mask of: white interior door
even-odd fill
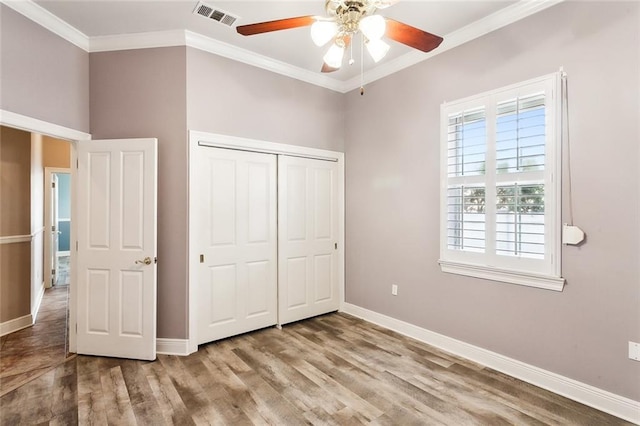
[[[198,300],[198,344],[277,324],[277,221],[276,172],[277,164],[275,155],[216,148],[200,148],[198,152],[199,160],[198,171],[199,199],[200,258]]]
[[[71,169],[45,167],[44,206],[44,223],[45,227],[44,236],[44,251],[43,255],[44,267],[44,278],[46,289],[57,283],[59,240],[61,233],[59,227],[59,212],[58,214],[60,181],[58,178],[58,174],[71,174]]]
[[[57,174],[52,174],[51,179],[52,183],[51,188],[51,227],[50,225],[51,233],[50,261],[51,263],[51,285],[57,284],[59,265],[58,256],[59,240],[59,236],[61,232],[59,229],[59,182]]]
[[[278,201],[279,303],[278,323],[283,324],[337,310],[339,306],[338,253],[338,166],[336,162],[284,156],[278,156]]]
[[[86,141],[78,143],[77,204],[78,266],[77,281],[77,353],[84,354],[152,360],[156,358],[156,316],[157,270],[155,261],[157,254],[157,139],[152,139]]]

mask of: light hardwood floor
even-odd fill
[[[0,399],[1,425],[28,424],[103,424],[126,425],[254,424],[293,425],[309,424],[468,425],[622,425],[628,423],[606,414],[376,326],[343,314],[330,314],[286,326],[281,330],[270,328],[201,346],[198,352],[187,357],[161,356],[154,362],[150,362],[79,356]]]

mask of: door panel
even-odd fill
[[[212,213],[209,219],[209,229],[211,233],[209,243],[212,246],[234,245],[236,240],[236,166],[234,160],[221,159],[208,157],[206,168],[209,172],[209,176],[205,176],[206,182],[215,182],[215,185],[208,186],[208,211]]]
[[[86,188],[88,200],[86,207],[88,209],[88,213],[86,217],[88,229],[88,235],[87,248],[91,250],[110,249],[111,205],[112,200],[111,191],[111,159],[112,153],[108,152],[87,152],[85,157],[87,165],[86,170]]]
[[[270,193],[268,185],[262,183],[269,182],[270,178],[269,172],[274,172],[273,167],[269,164],[264,164],[248,163],[248,228],[248,243],[268,243],[271,230],[269,224],[269,220],[273,218],[272,213],[273,206],[275,199],[274,194]]]
[[[337,310],[339,306],[339,286],[337,262],[338,223],[338,165],[334,162],[284,156],[279,156],[278,162],[279,210],[279,240],[278,244],[279,262],[279,323],[284,324],[317,315]]]
[[[335,194],[334,182],[332,180],[336,178],[333,169],[321,169],[315,171],[316,180],[315,185],[314,235],[316,240],[333,240],[333,233],[334,217],[331,210],[337,204],[331,199]]]
[[[121,335],[140,337],[143,335],[143,318],[142,314],[144,311],[144,275],[142,271],[121,271],[120,284],[120,296],[119,305],[123,307],[121,311],[120,330]]]
[[[204,343],[276,324],[277,318],[277,234],[276,159],[274,155],[254,153],[214,148],[200,148],[198,152],[199,201],[197,226],[202,229],[200,245],[201,260],[199,277],[198,344]]]
[[[331,284],[332,282],[334,257],[330,254],[314,255],[314,276],[315,300],[318,302],[322,302],[330,300],[333,295]]]
[[[96,270],[88,269],[87,271],[85,284],[86,288],[87,304],[92,309],[87,309],[87,329],[90,334],[109,334],[110,330],[109,324],[110,304],[110,275],[108,270]],[[82,280],[80,280],[80,285],[82,285]],[[80,331],[84,327],[79,327]]]
[[[286,169],[279,175],[279,187],[282,188],[286,187],[286,204],[282,204],[282,208],[286,208],[286,217],[287,241],[305,241],[307,238],[307,189],[307,171],[305,167],[301,166],[287,164]],[[280,157],[280,159],[285,158],[279,162],[279,167],[286,164],[286,157]],[[286,176],[286,180],[282,181],[282,175]]]
[[[141,152],[127,152],[122,154],[123,176],[123,181],[128,183],[122,189],[122,212],[121,245],[121,249],[126,250],[142,250],[144,245],[143,235],[140,231],[144,229],[144,217],[140,213],[144,208],[143,204],[144,198],[143,194],[144,188],[144,154]]]
[[[253,317],[267,313],[271,308],[268,303],[269,301],[268,287],[263,284],[269,281],[269,276],[270,266],[268,261],[259,261],[257,262],[247,263],[248,286],[247,303],[247,317]]]
[[[78,312],[77,352],[83,354],[153,360],[156,356],[156,320],[157,268],[155,262],[157,251],[157,139],[131,139],[81,142],[78,146]]]
[[[299,257],[297,258],[291,258],[287,259],[286,277],[287,281],[286,291],[287,296],[286,305],[289,309],[307,305],[307,257]]]

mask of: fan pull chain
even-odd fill
[[[353,65],[355,62],[354,58],[353,57],[353,43],[350,43],[350,54],[349,65]]]
[[[364,43],[364,35],[361,35],[361,59],[360,63],[361,69],[361,82],[360,93],[362,97],[364,94]]]

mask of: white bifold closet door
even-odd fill
[[[286,156],[278,156],[278,231],[279,281],[278,324],[283,324],[338,310],[339,306],[338,254],[338,164],[335,162]]]
[[[277,160],[275,155],[216,148],[199,149],[198,167],[199,205],[200,260],[198,294],[198,344],[277,324]]]

